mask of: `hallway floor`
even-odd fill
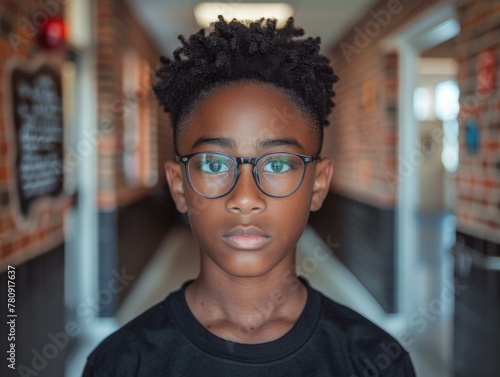
[[[198,248],[188,228],[184,229],[176,229],[166,236],[158,251],[117,313],[116,322],[111,319],[100,322],[71,360],[67,368],[67,377],[79,376],[85,362],[85,357],[90,351],[106,334],[135,317],[154,304],[162,300],[172,291],[177,290],[184,281],[196,277],[199,269]],[[317,235],[312,228],[308,227],[298,244],[296,265],[299,274],[304,276],[310,281],[311,285],[329,297],[359,312],[399,339],[401,334],[406,330],[407,320],[397,315],[386,314],[376,301],[343,264],[330,252],[328,247]],[[410,352],[418,377],[451,377],[444,364],[433,359],[433,355],[425,353],[431,348],[425,341],[426,337],[422,337],[405,347]],[[437,321],[431,325],[433,337],[448,341],[449,321],[441,322]],[[318,261],[313,258],[317,255],[328,255],[326,260]]]

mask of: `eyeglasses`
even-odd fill
[[[200,196],[213,199],[221,197],[229,193],[235,186],[240,175],[239,165],[248,163],[253,165],[253,177],[260,190],[268,196],[279,198],[289,196],[298,190],[303,182],[307,165],[312,162],[320,159],[320,155],[310,156],[287,152],[270,152],[254,158],[250,157],[234,157],[221,152],[201,152],[183,156],[177,156],[177,162],[184,164],[189,186]]]

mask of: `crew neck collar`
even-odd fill
[[[300,281],[306,286],[307,290],[306,304],[295,324],[288,332],[278,339],[269,342],[254,344],[237,343],[223,339],[211,333],[203,327],[194,316],[189,307],[185,298],[185,288],[195,280],[186,281],[181,288],[170,296],[170,310],[178,325],[189,340],[199,348],[212,355],[240,362],[269,362],[283,358],[299,349],[313,334],[319,320],[321,312],[321,295],[313,289],[305,278],[299,276]]]

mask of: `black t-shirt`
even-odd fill
[[[292,329],[279,339],[261,344],[242,344],[225,340],[207,331],[196,319],[190,310],[185,299],[184,290],[192,280],[185,282],[182,287],[105,339],[89,356],[83,377],[129,377],[133,376],[148,377],[166,376],[171,377],[226,377],[309,377],[368,377],[382,376],[415,377],[414,371],[408,354],[396,340],[361,315],[342,305],[331,300],[310,286],[307,280],[301,277],[301,281],[306,285],[308,293],[304,309]]]

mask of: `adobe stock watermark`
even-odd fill
[[[139,103],[150,98],[152,94],[151,83],[156,80],[156,72],[159,66],[154,69],[148,66],[146,71],[139,80],[139,85],[130,89],[128,93],[125,93],[112,101],[110,105],[111,111],[112,114],[120,119],[124,119],[129,116],[133,108]],[[107,121],[112,121],[109,117]]]
[[[20,30],[21,34],[19,34],[12,32],[8,33],[7,38],[13,50],[17,53],[21,45],[28,43],[32,39],[38,36],[40,27],[46,23],[50,18],[59,15],[62,10],[62,6],[71,0],[40,0],[35,3],[39,9],[32,15],[31,19],[24,16],[20,18],[21,26]]]
[[[491,85],[490,90],[481,91],[477,87],[473,94],[465,96],[461,101],[460,107],[459,120],[461,121],[476,113],[479,109],[482,103],[486,101],[494,94],[496,89],[500,87],[500,82],[496,81]],[[477,86],[482,87],[488,87],[494,79],[493,73],[489,73],[485,74],[481,73],[477,73]]]
[[[404,352],[403,347],[408,347],[413,343],[415,336],[422,333],[428,329],[430,323],[434,322],[445,313],[446,308],[455,302],[456,297],[460,296],[468,286],[455,283],[455,285],[449,281],[445,281],[444,285],[439,298],[432,299],[425,305],[420,307],[408,316],[408,329],[399,335],[400,343],[394,342],[383,342],[379,344],[379,351],[374,357],[363,359],[363,374],[358,376],[351,374],[351,377],[377,377],[382,375],[383,371],[390,367]]]
[[[444,137],[444,133],[442,129],[438,128],[434,128],[431,132],[431,136],[430,140],[433,144],[430,146],[422,145],[421,140],[414,140],[415,148],[409,153],[407,157],[399,156],[398,161],[398,169],[397,174],[389,172],[385,172],[384,176],[386,183],[394,193],[397,189],[397,185],[415,172],[423,163],[434,155],[437,150],[436,146],[442,144]]]
[[[97,297],[89,297],[77,306],[76,311],[81,320],[79,322],[73,321],[67,322],[63,331],[54,334],[50,332],[47,335],[47,343],[39,349],[31,348],[32,359],[29,365],[19,364],[16,369],[21,377],[36,377],[49,365],[50,361],[55,359],[70,343],[70,339],[78,336],[82,331],[81,324],[88,324],[103,310],[104,306],[112,302],[114,295],[118,294],[134,280],[136,276],[128,275],[124,268],[119,272],[115,270],[111,271],[112,278],[108,283],[107,287],[99,291]]]
[[[62,163],[58,161],[53,161],[52,168],[59,172],[66,174],[71,172],[78,167],[83,159],[89,157],[98,146],[99,141],[106,137],[112,135],[116,128],[116,122],[123,120],[127,117],[132,115],[132,108],[139,103],[148,99],[151,94],[150,82],[152,77],[154,77],[154,72],[150,67],[140,80],[139,85],[128,93],[124,93],[120,96],[114,99],[110,104],[110,112],[102,117],[97,128],[93,130],[83,130],[82,136],[74,147],[68,146],[64,146],[64,159]],[[61,173],[60,178],[64,177]]]
[[[82,136],[75,147],[65,146],[64,151],[64,157],[63,161],[53,161],[51,167],[57,171],[62,180],[63,175],[71,172],[79,166],[83,158],[90,156],[93,150],[97,147],[99,140],[106,136],[111,134],[114,130],[114,124],[111,122],[107,122],[97,129],[92,131],[86,130],[82,131]]]
[[[381,9],[377,11],[373,10],[370,11],[371,19],[361,28],[357,26],[354,29],[354,38],[352,44],[342,41],[339,46],[347,62],[350,63],[353,55],[359,55],[374,39],[380,35],[381,31],[389,25],[394,15],[400,14],[404,8],[401,0],[389,0],[386,5],[385,9]],[[405,0],[407,3],[413,0]]]
[[[438,146],[442,145],[446,136],[442,128],[434,128],[431,132],[431,140],[433,144],[433,148],[428,148],[418,140],[415,141],[415,148],[409,153],[407,157],[399,156],[398,163],[398,170],[396,174],[387,171],[384,175],[385,180],[391,191],[395,192],[397,188],[398,183],[406,179],[418,169],[424,162],[435,154]],[[500,87],[500,82],[494,82],[490,91],[482,92],[476,89],[475,93],[465,97],[461,102],[458,117],[459,127],[469,117],[477,113],[482,103],[486,102],[494,94],[494,89]],[[492,74],[485,75],[477,75],[478,84],[484,86],[492,81]],[[453,111],[451,108],[448,113]]]

